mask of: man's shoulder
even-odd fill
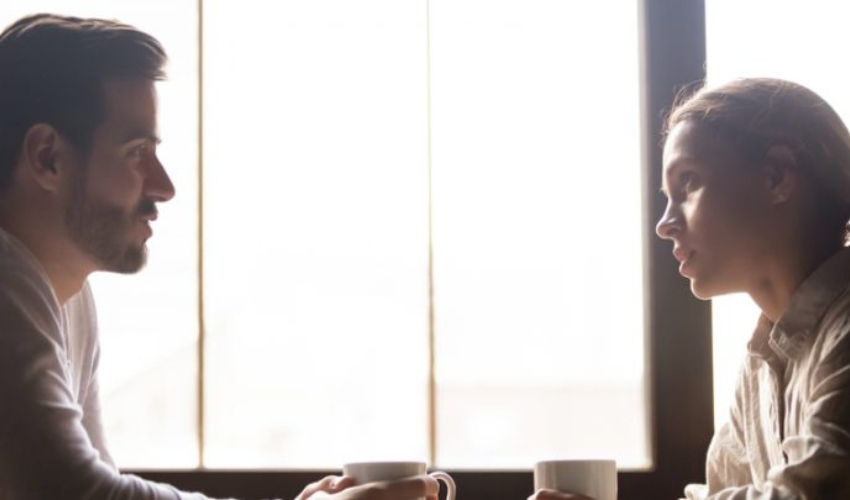
[[[4,330],[7,336],[24,324],[41,329],[51,329],[61,321],[61,310],[53,292],[42,270],[34,263],[30,257],[19,248],[20,244],[5,238],[0,233],[0,330]]]
[[[16,297],[40,297],[45,300],[54,301],[52,290],[42,271],[28,259],[12,249],[4,248],[0,243],[0,300],[4,297],[8,299]]]
[[[24,244],[18,241],[12,236],[0,228],[0,276],[12,279],[27,277],[34,279],[47,280],[43,270],[35,257]],[[0,287],[5,283],[0,281]]]

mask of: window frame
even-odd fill
[[[620,500],[681,497],[685,484],[704,481],[704,465],[706,449],[714,430],[711,321],[710,303],[693,298],[685,280],[680,277],[670,255],[670,245],[655,236],[655,223],[664,211],[666,200],[657,188],[661,183],[661,156],[660,135],[664,117],[679,89],[705,78],[706,43],[705,20],[705,0],[639,0],[639,46],[641,90],[641,129],[643,194],[647,379],[647,399],[649,406],[650,445],[654,466],[650,471],[621,471],[618,476]],[[152,470],[144,469],[129,472],[187,490],[202,491],[210,495],[246,498],[295,497],[306,484],[329,474],[339,474],[334,470]],[[519,471],[478,471],[449,469],[465,499],[514,500],[526,498],[533,490],[532,474],[530,469]]]

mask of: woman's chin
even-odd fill
[[[706,292],[694,287],[692,283],[691,291],[695,298],[702,300],[709,300],[716,295]]]
[[[707,280],[696,277],[690,277],[690,288],[692,293],[697,299],[704,300],[709,300],[724,295],[736,293],[742,291],[734,287],[724,286],[720,283],[707,281]]]
[[[695,276],[689,277],[690,285],[690,289],[695,298],[702,300],[709,300],[721,293],[715,287],[703,280],[702,280]]]

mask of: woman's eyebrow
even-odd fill
[[[694,165],[699,156],[695,155],[681,155],[676,157],[671,161],[667,165],[664,169],[662,177],[662,183],[660,187],[660,192],[669,198],[670,196],[669,188],[666,182],[668,178],[673,178],[676,171],[689,165]]]

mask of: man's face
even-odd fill
[[[149,223],[157,218],[156,203],[170,200],[174,194],[174,187],[156,155],[156,94],[153,82],[145,79],[115,79],[105,82],[106,117],[94,133],[89,154],[77,166],[73,179],[65,219],[67,229],[71,239],[91,261],[96,269],[124,273],[135,273],[144,265],[146,258],[146,241],[153,234]]]
[[[673,127],[665,144],[663,155],[663,185],[668,198],[667,208],[656,229],[658,236],[674,241],[673,253],[680,265],[678,272],[691,280],[691,289],[695,296],[705,298],[727,293],[752,290],[764,277],[764,258],[769,252],[771,217],[765,179],[759,166],[746,158],[729,142],[707,133],[692,123],[684,122]]]

